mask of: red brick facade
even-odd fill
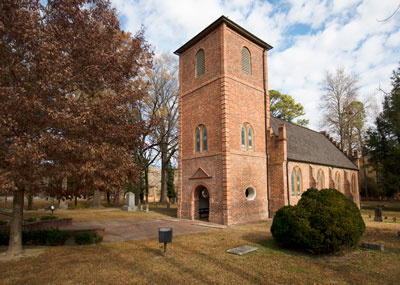
[[[287,202],[286,155],[284,128],[278,139],[268,139],[270,188],[268,187],[267,172],[266,138],[273,135],[270,130],[266,135],[269,125],[269,100],[268,93],[267,52],[271,47],[225,18],[222,17],[177,51],[179,55],[180,77],[179,117],[179,149],[178,218],[197,219],[201,217],[200,205],[202,198],[202,189],[206,188],[208,192],[208,220],[215,223],[230,224],[267,219],[270,207],[273,213]],[[195,131],[198,126],[206,126],[208,147],[206,151],[195,152]],[[244,150],[241,141],[241,127],[246,125],[246,130],[251,127],[253,131],[253,149],[249,150],[247,144]],[[251,75],[242,71],[242,59],[241,52],[244,46],[250,51],[251,61]],[[204,49],[205,73],[196,77],[196,54],[200,49]],[[246,145],[249,139],[246,132]],[[268,188],[274,190],[268,193]]]

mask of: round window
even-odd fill
[[[203,188],[203,190],[201,192],[202,197],[206,199],[209,197],[209,194],[206,188]]]
[[[245,191],[245,195],[247,200],[254,200],[256,196],[256,192],[254,188],[252,187],[248,187]]]

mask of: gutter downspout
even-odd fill
[[[268,145],[267,126],[267,93],[266,89],[265,70],[265,53],[266,49],[264,47],[263,52],[263,56],[262,60],[263,66],[263,85],[264,97],[265,117],[265,135],[266,155],[266,166],[267,186],[267,193],[268,213],[268,218],[271,218],[270,203],[270,198],[269,200],[270,195],[269,186],[269,162]]]

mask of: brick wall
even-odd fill
[[[221,25],[198,42],[180,55],[180,105],[179,156],[178,217],[183,218],[196,219],[196,209],[197,187],[205,186],[210,194],[210,222],[229,224],[265,219],[268,215],[265,132],[265,103],[263,84],[263,55],[265,64],[267,56],[260,47],[241,36],[222,23]],[[201,124],[206,125],[208,132],[208,152],[195,153],[195,128]],[[241,149],[240,135],[241,127],[243,123],[248,123],[253,127],[254,147],[252,151]],[[243,74],[241,68],[241,50],[243,46],[247,47],[251,54],[252,75]],[[205,74],[196,78],[195,69],[195,56],[200,49],[204,49],[205,57]],[[256,199],[248,200],[245,195],[246,188],[250,186],[256,191]],[[202,179],[193,178],[194,173],[201,167],[210,177]],[[267,79],[267,67],[264,73]],[[267,109],[269,114],[269,105]]]

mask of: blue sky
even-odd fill
[[[306,118],[310,119],[310,127],[320,131],[319,123],[321,116],[318,106],[321,94],[320,83],[327,71],[333,71],[338,67],[344,67],[347,72],[359,77],[360,100],[375,101],[380,105],[384,94],[376,89],[380,88],[390,92],[390,78],[392,71],[400,65],[400,11],[387,21],[379,22],[391,15],[400,4],[400,0],[371,0],[367,1],[345,0],[286,0],[282,1],[274,0],[267,1],[253,0],[112,0],[113,5],[117,8],[123,29],[134,33],[144,26],[147,40],[153,46],[157,53],[174,51],[223,14],[274,47],[269,54],[269,89],[275,89],[292,96],[305,107]]]

